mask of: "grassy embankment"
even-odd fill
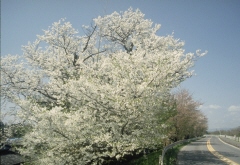
[[[162,153],[162,151],[157,151],[144,156],[138,159],[133,160],[127,164],[125,165],[159,165],[159,155],[163,154]],[[189,143],[187,142],[175,146],[171,149],[170,149],[165,153],[164,160],[164,165],[175,165],[177,160],[177,155],[181,148]]]

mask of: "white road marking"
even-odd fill
[[[221,142],[230,146],[239,150],[240,150],[240,148],[237,147],[227,143],[223,141],[219,138],[218,138]]]

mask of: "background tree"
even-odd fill
[[[165,126],[160,124],[165,122],[172,108],[166,108],[164,103],[168,98],[171,90],[187,78],[192,76],[192,72],[188,69],[193,66],[195,58],[202,55],[197,50],[196,55],[192,53],[185,53],[183,48],[185,44],[172,36],[159,36],[155,33],[159,30],[160,24],[153,25],[152,21],[144,19],[144,15],[138,9],[134,12],[131,8],[124,12],[115,13],[94,19],[92,26],[84,26],[86,35],[80,37],[70,23],[63,20],[56,22],[42,35],[38,35],[36,41],[23,47],[23,55],[17,56],[8,55],[2,58],[2,75],[1,89],[3,99],[7,99],[20,106],[19,117],[24,121],[31,124],[33,130],[24,136],[25,142],[25,148],[20,153],[36,159],[36,164],[101,164],[116,160],[120,161],[127,155],[141,152],[146,148],[155,148],[160,145],[164,134]]]
[[[192,96],[187,90],[183,89],[180,90],[174,94],[174,97],[176,101],[176,105],[177,113],[175,116],[170,119],[170,121],[173,127],[170,134],[170,138],[172,141],[176,141],[184,139],[194,137],[201,136],[206,133],[207,127],[207,119],[198,108],[201,104],[200,102],[194,100]]]

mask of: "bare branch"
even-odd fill
[[[107,50],[102,50],[102,51],[92,54],[85,58],[83,61],[84,62],[91,57],[98,54],[105,52]]]
[[[88,45],[92,35],[93,35],[97,27],[97,26],[96,24],[93,28],[92,32],[87,36],[88,38],[84,48],[83,49],[82,53],[87,49]]]

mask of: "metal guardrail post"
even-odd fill
[[[159,155],[159,165],[163,165],[162,155]]]

